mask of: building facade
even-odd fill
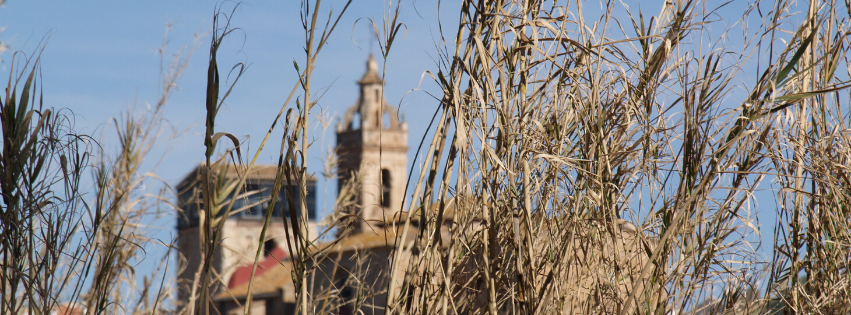
[[[233,201],[232,213],[225,221],[217,241],[219,245],[212,258],[212,269],[215,286],[211,288],[213,293],[223,291],[231,281],[231,276],[239,267],[253,262],[260,242],[259,238],[264,224],[269,201],[274,194],[277,198],[275,207],[271,211],[271,220],[267,230],[263,245],[267,253],[285,243],[288,230],[284,223],[289,216],[290,206],[286,194],[288,190],[294,197],[296,206],[305,203],[308,210],[308,237],[316,235],[315,179],[309,178],[306,196],[303,201],[295,186],[288,186],[276,193],[272,192],[278,167],[271,165],[254,166],[250,171],[230,166],[219,167],[214,170],[212,186],[216,187],[225,197],[215,210],[219,218],[232,199]],[[179,266],[185,266],[178,275],[178,302],[186,303],[197,282],[198,271],[203,262],[201,241],[202,237],[201,223],[205,208],[201,185],[206,166],[200,165],[186,176],[178,185],[178,206],[181,210],[178,214],[177,227],[178,237]],[[241,189],[232,189],[241,176],[246,176],[245,186]],[[285,252],[278,256],[286,256]]]

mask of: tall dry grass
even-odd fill
[[[400,232],[387,274],[393,276],[382,291],[388,292],[386,313],[511,313],[530,314],[575,313],[657,314],[699,312],[722,313],[763,313],[782,309],[795,313],[848,313],[849,306],[847,184],[848,130],[848,15],[835,2],[811,1],[804,17],[801,4],[750,2],[741,15],[730,15],[723,4],[694,1],[670,1],[652,18],[617,2],[602,2],[600,10],[589,10],[583,2],[554,3],[539,1],[461,1],[458,31],[439,52],[438,69],[429,73],[444,93],[436,101],[431,141],[424,151],[423,171],[413,175],[410,213],[404,227],[416,226],[416,237]],[[310,84],[315,10],[305,4],[303,14],[306,37],[308,65],[299,82],[305,101],[294,102],[299,113],[287,121],[303,125],[311,110]],[[308,287],[312,268],[302,253],[302,261],[293,261],[300,314],[316,311],[315,302],[329,297],[310,295]],[[292,152],[305,153],[304,128],[286,128],[280,167],[290,174],[304,173],[304,164],[294,164]],[[373,25],[385,62],[400,28],[399,3],[389,8],[381,26]],[[777,222],[757,222],[757,212],[765,210],[773,191],[777,197]],[[759,237],[776,224],[774,243],[761,245]],[[451,202],[451,224],[445,211]],[[449,234],[440,233],[449,224]]]
[[[486,313],[548,314],[559,313],[663,314],[696,311],[699,304],[712,305],[712,312],[762,313],[776,298],[792,313],[842,314],[851,312],[851,280],[847,263],[851,257],[848,204],[849,110],[848,7],[831,1],[748,3],[743,14],[729,12],[727,3],[669,0],[654,17],[646,17],[640,11],[617,2],[601,2],[599,11],[580,1],[561,3],[531,1],[462,1],[457,32],[440,52],[439,68],[432,76],[443,91],[436,105],[434,135],[425,153],[424,169],[414,181],[411,212],[425,221],[411,248],[398,247],[397,262],[406,253],[416,253],[413,264],[392,266],[406,269],[405,276],[391,281],[387,313],[445,314]],[[757,211],[771,211],[772,203],[763,196],[777,196],[777,218],[774,244],[757,243],[772,222],[756,222]],[[449,201],[456,202],[450,238],[439,233]],[[755,82],[742,79],[756,71]]]
[[[174,212],[167,189],[151,191],[150,187],[160,186],[157,178],[142,167],[155,145],[165,140],[163,110],[192,53],[191,47],[173,53],[170,60],[166,60],[165,40],[160,52],[162,87],[157,101],[138,111],[130,110],[120,118],[112,119],[110,132],[103,135],[104,139],[115,140],[114,144],[103,147],[95,137],[76,133],[73,113],[68,110],[57,110],[44,103],[40,82],[42,71],[39,62],[43,45],[31,57],[17,51],[10,62],[8,85],[0,114],[3,150],[0,162],[2,202],[0,206],[0,297],[0,314],[51,314],[72,308],[90,314],[152,314],[173,312],[170,299],[174,293],[165,277],[173,267],[166,258],[149,255],[145,249],[160,246],[166,254],[171,244],[155,237],[160,231],[149,222]],[[149,268],[136,271],[140,264],[158,262]]]
[[[86,248],[74,249],[73,230],[80,215],[72,211],[81,208],[82,197],[79,193],[80,181],[89,159],[87,144],[70,130],[66,113],[58,112],[43,107],[39,99],[37,73],[39,58],[28,58],[22,53],[13,55],[1,113],[3,140],[3,149],[0,161],[2,204],[0,208],[0,242],[2,265],[0,272],[0,313],[21,313],[30,309],[50,310],[55,304],[54,295],[65,290],[75,292],[82,289],[82,285],[70,281],[67,270],[88,267],[87,261],[69,260],[64,255],[84,256]]]
[[[333,312],[340,305],[364,306],[363,296],[387,293],[386,314],[549,314],[562,313],[651,314],[718,313],[753,314],[765,312],[851,314],[851,225],[851,170],[848,45],[850,5],[819,0],[802,3],[753,1],[739,6],[744,12],[728,12],[734,4],[681,0],[666,2],[654,17],[620,3],[550,2],[531,0],[460,1],[457,30],[439,50],[436,70],[428,72],[443,92],[435,100],[431,139],[423,138],[423,171],[413,175],[405,225],[418,233],[399,233],[389,265],[374,266],[390,277],[386,283],[368,285],[357,279],[369,271],[353,272],[346,284],[359,288],[353,302],[338,297],[341,288],[315,286],[318,260],[329,259],[306,233],[307,211],[292,212],[286,241],[300,314]],[[37,103],[37,56],[12,69],[3,105],[2,205],[0,291],[0,313],[49,312],[61,301],[77,301],[91,314],[172,312],[190,314],[216,314],[212,299],[217,281],[212,266],[224,221],[234,209],[230,193],[244,184],[244,177],[222,189],[212,171],[230,162],[247,175],[280,120],[284,120],[275,188],[296,184],[303,200],[309,171],[305,156],[312,142],[309,127],[317,96],[311,82],[318,57],[351,2],[334,15],[319,0],[301,4],[306,58],[296,63],[299,78],[256,152],[249,156],[236,136],[215,129],[218,111],[245,69],[241,63],[227,68],[231,81],[222,86],[216,52],[232,31],[231,13],[215,15],[208,65],[206,105],[204,204],[200,246],[204,254],[186,307],[176,311],[160,304],[172,294],[167,287],[136,283],[131,262],[139,256],[139,243],[148,242],[140,222],[157,198],[145,199],[139,186],[145,179],[138,169],[154,142],[162,121],[159,103],[147,114],[115,120],[120,146],[116,155],[100,154],[91,138],[74,134],[70,121]],[[385,63],[404,23],[399,19],[402,2],[390,6],[380,26],[374,25]],[[186,63],[181,58],[165,77],[162,105]],[[91,170],[96,181],[93,203],[83,197],[79,182]],[[776,222],[757,222],[759,212],[774,211]],[[131,300],[119,293],[129,286],[142,292]],[[339,207],[358,208],[345,196],[338,199]],[[344,231],[348,216],[331,224]],[[771,235],[772,243],[760,243],[761,235]],[[251,313],[251,298],[246,300],[244,313]]]

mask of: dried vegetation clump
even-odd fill
[[[394,281],[398,295],[388,302],[389,313],[647,314],[688,313],[710,303],[716,312],[759,313],[780,301],[791,312],[836,314],[851,312],[851,280],[847,263],[851,257],[849,198],[849,71],[849,13],[846,6],[829,1],[724,3],[701,1],[669,1],[652,17],[622,3],[602,2],[599,7],[577,1],[529,1],[462,1],[459,29],[440,53],[439,70],[432,76],[443,90],[435,113],[434,134],[426,153],[425,169],[414,182],[413,205],[437,203],[437,208],[416,208],[426,222],[413,247],[419,261],[406,266],[408,281]],[[455,210],[455,227],[448,239],[435,232],[444,222],[444,202],[464,195],[467,205]],[[757,222],[757,211],[776,213],[777,222]],[[760,243],[762,234],[775,234],[773,243]],[[635,225],[634,231],[624,232],[624,220]],[[467,227],[479,220],[472,234]],[[745,8],[732,15],[730,7]]]
[[[392,230],[386,264],[349,266],[345,284],[313,285],[325,273],[316,261],[336,256],[306,237],[306,210],[286,219],[292,291],[286,293],[300,314],[333,312],[345,304],[364,311],[365,298],[386,295],[368,307],[389,314],[756,314],[760,313],[851,314],[851,109],[849,47],[851,5],[834,1],[785,2],[677,0],[657,3],[658,15],[618,2],[512,0],[460,1],[457,34],[441,34],[435,70],[428,73],[442,90],[436,97],[430,132],[420,148],[422,171],[411,175],[407,212]],[[97,160],[95,202],[86,203],[79,191],[80,178],[90,163],[90,142],[68,130],[67,122],[35,104],[34,71],[11,77],[2,108],[3,138],[0,243],[0,313],[20,313],[25,309],[53,310],[60,295],[86,306],[89,313],[158,312],[169,290],[143,291],[136,303],[116,294],[135,275],[127,263],[139,254],[135,230],[145,208],[139,193],[139,163],[154,140],[145,136],[159,127],[160,104],[145,118],[120,121],[121,153]],[[297,184],[304,195],[309,174],[305,155],[313,139],[308,126],[318,98],[310,83],[317,58],[348,6],[324,20],[319,0],[302,6],[301,25],[305,32],[305,61],[295,64],[300,77],[252,159],[245,158],[238,138],[215,129],[218,110],[234,87],[220,91],[217,50],[232,29],[229,14],[216,14],[208,65],[204,167],[215,170],[230,158],[244,174],[250,172],[274,128],[283,125],[275,188]],[[204,253],[188,305],[172,311],[189,314],[215,314],[211,289],[216,281],[210,266],[224,218],[235,209],[204,174],[204,204],[199,245]],[[385,63],[403,26],[398,3],[389,6],[382,24],[374,27]],[[341,242],[353,217],[340,209],[359,207],[342,193],[331,228],[338,228]],[[361,276],[378,271],[388,281],[367,283]],[[358,287],[357,294],[343,298],[344,285]],[[166,76],[163,105],[175,76]],[[363,263],[366,253],[355,252],[349,260]],[[239,63],[230,70],[237,79],[245,67]],[[231,147],[219,148],[220,139],[230,139]],[[251,297],[253,278],[244,289]],[[257,246],[255,270],[263,247]],[[251,313],[250,297],[242,309]],[[17,82],[25,84],[18,97]],[[244,185],[242,177],[231,189]]]
[[[157,186],[158,178],[144,171],[142,165],[156,143],[165,139],[163,110],[192,53],[191,48],[175,52],[170,62],[161,69],[161,90],[157,101],[139,113],[129,112],[111,122],[111,131],[103,136],[114,141],[114,146],[103,146],[93,136],[78,134],[74,129],[75,114],[67,110],[58,110],[44,104],[40,63],[41,47],[33,57],[16,51],[9,65],[9,79],[0,108],[3,149],[0,156],[0,314],[154,314],[170,308],[163,302],[174,293],[163,279],[171,267],[168,259],[150,258],[147,251],[154,247],[168,248],[170,244],[154,237],[158,230],[149,222],[165,215],[164,211],[171,210],[166,190],[151,191],[148,185]],[[151,267],[143,272],[136,269],[142,261]],[[164,43],[159,56],[166,55]]]

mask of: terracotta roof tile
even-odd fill
[[[345,237],[336,242],[322,244],[317,247],[311,248],[310,254],[316,254],[320,252],[327,254],[336,253],[342,251],[351,251],[395,246],[396,237],[403,227],[399,226],[393,232],[393,228],[378,229]],[[252,293],[256,295],[277,292],[292,284],[292,261],[288,259],[276,263],[263,273],[255,275]],[[247,280],[230,288],[226,291],[218,294],[213,298],[218,301],[226,301],[234,298],[243,299],[248,293],[249,282]],[[414,234],[416,230],[412,228],[408,233]],[[408,240],[414,240],[409,235]]]

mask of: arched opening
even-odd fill
[[[381,173],[382,187],[382,192],[381,197],[382,195],[381,205],[386,208],[390,207],[391,203],[391,198],[390,194],[391,190],[391,180],[390,171],[387,169],[382,169]]]
[[[375,91],[375,100],[380,103],[381,102],[380,93],[380,88],[376,88]]]
[[[391,118],[390,113],[386,112],[384,112],[383,115],[382,120],[383,118],[383,123],[384,129],[390,129],[391,127]]]
[[[356,111],[353,115],[353,117],[349,127],[350,130],[356,130],[361,128],[361,118],[359,113],[357,112]]]

